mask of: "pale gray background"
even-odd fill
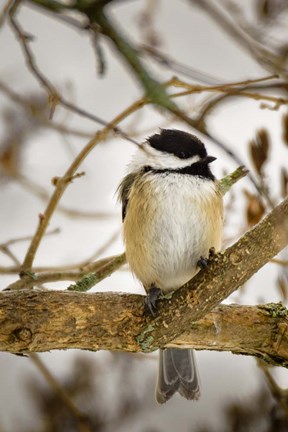
[[[89,38],[32,7],[22,7],[18,18],[25,30],[36,37],[32,45],[39,67],[64,94],[82,107],[109,121],[142,94],[141,89],[107,43],[103,43],[108,72],[103,79],[96,75],[95,57]],[[77,262],[87,257],[121,227],[120,208],[115,199],[114,193],[131,155],[135,150],[134,146],[118,138],[96,148],[83,164],[86,176],[74,182],[65,193],[62,202],[68,206],[81,209],[109,211],[113,216],[105,221],[71,220],[58,213],[52,219],[50,228],[61,227],[61,234],[43,240],[35,264],[56,265]],[[237,46],[202,12],[189,6],[185,1],[162,1],[157,6],[155,25],[162,38],[164,52],[225,82],[261,77],[267,74],[246,52]],[[202,384],[202,399],[195,404],[176,397],[167,405],[160,407],[153,403],[150,411],[137,416],[134,423],[127,426],[131,430],[143,430],[143,426],[164,425],[167,432],[177,430],[181,421],[181,430],[187,431],[203,422],[215,425],[222,424],[223,404],[233,400],[244,400],[255,393],[263,383],[263,378],[253,359],[223,353],[201,352],[197,354]],[[211,131],[242,157],[249,167],[246,142],[254,136],[255,128],[266,126],[269,130],[276,150],[268,173],[272,189],[277,189],[276,175],[277,163],[288,155],[281,143],[281,111],[259,110],[259,102],[239,99],[225,105],[210,119]],[[24,385],[27,377],[44,380],[29,360],[3,353],[0,356],[0,430],[7,432],[17,431],[17,424],[36,424],[37,420],[30,399],[26,397]],[[29,176],[52,192],[50,179],[63,173],[74,155],[81,149],[87,140],[68,137],[69,147],[55,131],[43,131],[26,143],[24,167]],[[44,204],[13,182],[1,184],[0,243],[15,237],[34,233],[38,213],[44,210]],[[0,79],[23,95],[39,91],[39,86],[25,66],[22,53],[9,27],[5,25],[0,31]],[[253,277],[240,301],[253,304],[258,301],[279,301],[279,296],[273,287],[276,277],[276,268],[270,265]],[[129,36],[141,40],[137,18],[145,3],[141,0],[122,2],[113,7],[113,17]],[[99,284],[95,290],[142,292],[141,288],[128,272],[121,271]],[[74,351],[42,354],[43,359],[56,376],[64,375],[73,361]],[[151,400],[155,397],[152,383],[156,376],[156,356],[154,361],[139,361],[139,374],[135,379],[140,391],[147,381],[151,387]],[[54,117],[59,121],[67,117],[67,125],[93,132],[99,128],[96,124],[58,109]],[[141,113],[141,130],[153,132],[165,122],[151,107]],[[224,169],[232,170],[236,165],[206,139],[209,153],[219,157],[213,167],[219,177]],[[237,235],[244,224],[241,211],[229,223],[229,231]],[[104,254],[119,253],[124,249],[120,235],[118,239]],[[243,207],[241,191],[244,184],[251,189],[251,185],[247,181],[235,186],[239,210]],[[160,80],[169,78],[173,73],[151,65]],[[111,379],[108,395],[115,399],[121,395]],[[22,243],[13,249],[21,259],[28,245]],[[11,105],[10,101],[0,93],[0,107]],[[16,277],[1,277],[2,289]],[[77,355],[93,357],[109,354],[84,352]],[[9,265],[10,261],[1,255],[1,265]],[[195,99],[190,99],[191,112],[196,108]],[[0,134],[4,133],[5,125],[1,119]],[[123,124],[129,131],[130,119]],[[181,123],[170,125],[186,129]],[[67,285],[58,283],[54,288],[61,288]],[[239,300],[236,293],[231,301]]]

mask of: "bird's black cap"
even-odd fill
[[[155,134],[147,139],[151,146],[157,150],[168,153],[172,154],[181,159],[185,159],[190,158],[194,156],[199,156],[203,159],[207,156],[207,152],[205,147],[201,140],[195,136],[189,133],[175,129],[162,129],[160,133]]]

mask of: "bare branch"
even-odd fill
[[[98,123],[100,125],[108,127],[109,123],[102,119],[82,109],[68,101],[63,97],[60,94],[56,88],[44,75],[37,66],[32,52],[29,46],[29,35],[26,35],[17,21],[14,16],[19,2],[18,0],[14,2],[13,10],[11,9],[9,13],[10,21],[12,28],[14,31],[16,36],[20,43],[25,56],[26,63],[29,69],[39,82],[42,87],[48,92],[48,100],[51,108],[50,113],[50,120],[52,117],[55,109],[58,104],[63,105],[67,109],[79,115],[87,118]],[[115,126],[112,127],[113,132],[121,136],[134,144],[138,143],[121,130]]]
[[[248,31],[248,25],[245,29],[240,26],[236,19],[232,20],[231,17],[224,12],[224,8],[210,1],[204,0],[190,0],[190,3],[199,7],[204,10],[206,14],[210,15],[214,22],[218,24],[221,28],[239,44],[244,48],[264,67],[269,71],[273,70],[273,72],[281,73],[286,75],[287,72],[280,63],[279,54],[275,53],[260,41],[254,38]]]
[[[144,55],[148,56],[156,61],[161,65],[169,68],[173,71],[200,82],[204,82],[211,85],[220,84],[222,80],[195,68],[193,68],[175,60],[175,59],[162,52],[158,49],[149,45],[142,44],[136,47],[140,55]]]
[[[87,8],[82,10],[88,17],[91,23],[95,22],[101,27],[101,31],[109,38],[126,61],[128,66],[130,67],[140,82],[145,92],[145,94],[152,103],[155,103],[173,113],[178,110],[177,106],[172,102],[165,89],[156,79],[151,76],[142,63],[139,58],[136,48],[127,40],[124,37],[111,21],[104,11],[104,6],[102,2],[94,3],[94,6],[89,5]]]
[[[54,291],[21,291],[0,293],[1,324],[0,329],[0,350],[11,352],[25,352],[48,351],[54,349],[81,349],[98,350],[102,349],[140,352],[141,348],[136,341],[141,325],[145,320],[143,313],[143,296],[131,294],[120,295],[109,293],[86,294]],[[251,306],[221,305],[196,323],[191,322],[183,334],[170,341],[166,346],[173,347],[192,347],[196,349],[227,351],[259,357],[270,363],[288,367],[288,331],[287,311],[282,305],[270,305]]]
[[[77,281],[76,285],[70,285],[67,290],[76,291],[87,291],[120,268],[126,262],[125,253],[114,257],[110,257],[94,262],[87,264],[87,265],[76,270],[64,270],[45,272],[37,274],[32,271],[27,271],[23,277],[10,285],[5,289],[9,290],[16,290],[33,288],[36,285],[52,282],[65,281]],[[12,270],[16,268],[11,268]]]
[[[72,208],[68,208],[60,204],[56,207],[56,211],[61,213],[71,218],[94,219],[105,219],[114,218],[116,214],[106,212],[96,211],[85,211],[80,209]],[[41,186],[33,181],[29,178],[22,174],[16,174],[14,179],[20,183],[18,184],[28,191],[47,203],[50,198],[51,194],[47,191]]]
[[[277,383],[268,369],[269,366],[264,362],[260,361],[259,360],[258,364],[264,373],[269,387],[271,392],[274,397],[279,403],[282,408],[286,414],[287,417],[288,415],[288,390],[283,388],[279,387]]]
[[[171,96],[168,95],[161,84],[151,76],[141,63],[138,57],[137,51],[133,45],[126,39],[121,34],[111,22],[109,18],[104,11],[105,3],[100,2],[91,6],[81,7],[80,11],[87,15],[91,22],[95,22],[101,26],[102,31],[112,42],[132,70],[138,80],[144,88],[147,101],[165,109],[180,119],[193,128],[198,130],[208,137],[230,157],[235,160],[239,166],[244,164],[237,154],[228,147],[225,143],[221,142],[210,134],[204,124],[199,125],[197,121],[189,117],[171,100]],[[249,177],[261,197],[262,192],[260,187],[252,174],[249,172]],[[271,208],[272,206],[268,197],[265,197]]]
[[[180,289],[175,292],[171,301],[172,308],[166,300],[159,302],[159,315],[155,320],[147,319],[147,324],[140,334],[137,340],[143,350],[150,351],[168,343],[189,328],[191,321],[196,321],[204,316],[245,282],[288,244],[288,197],[273,210],[259,223],[236,242],[222,253],[218,254],[208,267],[207,271],[199,273]]]
[[[46,366],[42,361],[39,355],[35,353],[30,353],[29,356],[32,361],[38,369],[42,374],[46,381],[54,391],[59,398],[63,401],[65,405],[78,422],[79,432],[91,432],[90,422],[88,416],[81,411],[75,404],[70,396],[65,390],[58,382]]]
[[[174,342],[191,327],[191,323],[201,319],[240,286],[288,244],[288,197],[257,225],[223,253],[216,255],[206,271],[202,271],[169,298],[161,300],[158,307],[159,314],[155,319],[145,315],[143,297],[133,295],[97,294],[80,297],[78,293],[22,290],[15,292],[3,292],[0,296],[0,331],[2,335],[2,344],[0,349],[13,351],[49,349],[60,347],[61,334],[58,330],[63,318],[68,313],[70,318],[63,321],[69,327],[68,332],[64,334],[65,348],[69,347],[69,341],[73,340],[73,347],[83,348],[83,339],[74,339],[76,333],[86,325],[90,336],[88,349],[116,349],[149,352]],[[277,335],[277,341],[273,349],[285,348],[286,355],[277,362],[286,365],[287,357],[287,309],[271,307],[268,313],[275,317],[281,316],[285,318]],[[50,347],[43,342],[53,334],[53,328],[57,338]],[[265,331],[265,344],[274,344],[275,336],[274,322],[273,326],[274,338],[268,339]],[[41,332],[42,326],[49,326],[49,331],[45,337]],[[243,340],[247,335],[250,327],[255,327],[251,324],[243,330]],[[83,319],[87,312],[89,316],[88,323]],[[213,333],[215,347],[218,340]],[[278,354],[271,355],[276,362]],[[233,337],[234,330],[228,339]]]
[[[33,272],[36,277],[46,273],[47,274],[56,272],[61,274],[66,271],[75,270],[79,271],[78,277],[72,275],[71,273],[72,278],[70,279],[68,277],[60,280],[76,280],[80,277],[89,272],[96,271],[118,257],[118,259],[120,255],[106,257],[95,261],[96,257],[94,255],[98,256],[98,250],[93,256],[77,264],[73,264],[60,266],[37,266],[33,267]],[[4,267],[0,266],[0,273],[5,274],[18,274],[20,271],[20,264],[15,266],[10,266]],[[22,288],[26,288],[26,285],[23,284]],[[51,280],[46,280],[46,282],[49,281],[51,282]],[[55,278],[53,275],[53,281]]]
[[[123,57],[145,90],[145,96],[138,108],[148,103],[152,103],[165,109],[189,125],[207,136],[239,165],[243,165],[243,162],[236,153],[231,150],[227,145],[214,137],[209,133],[204,123],[190,118],[171,100],[171,96],[167,94],[163,85],[153,78],[139,60],[137,50],[129,41],[125,39],[112,23],[104,12],[105,2],[98,2],[94,4],[77,4],[72,7],[87,16],[90,22],[92,31],[95,23],[101,26],[102,32],[109,37],[119,52]],[[27,43],[25,36],[13,16],[14,15],[10,13],[12,24],[21,43],[29,66],[32,72],[49,92],[50,84],[48,80],[44,85],[45,78],[42,73],[38,76],[38,70],[35,64],[32,53]],[[49,0],[31,0],[31,2],[57,13],[64,9],[70,7],[57,2]],[[72,105],[57,94],[57,102],[69,109],[71,109],[80,114],[80,112],[90,119],[90,114]],[[249,177],[261,197],[262,190],[251,173],[249,173]],[[134,143],[137,143],[118,128],[112,129],[124,138]],[[96,118],[96,121],[103,125],[108,125],[104,120]],[[269,197],[265,197],[270,207],[272,207]],[[286,103],[281,100],[280,104]]]
[[[31,115],[37,119],[40,123],[42,127],[51,129],[65,135],[73,135],[82,138],[91,138],[93,133],[75,129],[70,127],[68,127],[61,123],[54,121],[49,120],[46,114],[47,113],[40,109],[35,109],[35,104],[33,103],[33,99],[25,98],[21,96],[17,93],[12,90],[9,86],[0,81],[0,91],[8,97],[15,103],[19,105]]]
[[[276,97],[263,94],[250,92],[246,91],[246,86],[243,88],[233,88],[233,84],[228,85],[216,86],[212,87],[207,87],[191,85],[182,81],[173,79],[173,85],[186,88],[188,90],[172,94],[171,97],[180,97],[205,91],[210,92],[220,92],[226,94],[230,94],[235,97],[244,97],[252,99],[259,101],[259,100],[274,103],[277,110],[281,105],[288,105],[288,99],[280,97]],[[272,79],[276,76],[270,76],[267,78],[255,80],[255,82],[259,82],[263,81],[267,79]]]
[[[143,100],[140,100],[130,106],[116,117],[104,128],[96,133],[94,136],[80,152],[62,177],[58,181],[54,191],[43,214],[39,219],[38,226],[25,257],[22,267],[22,276],[27,275],[31,270],[35,255],[50,220],[59,202],[69,183],[67,180],[71,179],[83,161],[99,142],[104,141],[108,136],[110,132],[114,130],[117,124],[136,110],[143,104]]]
[[[4,23],[5,19],[9,12],[10,7],[11,8],[14,1],[15,0],[7,0],[6,4],[5,4],[3,9],[2,10],[0,14],[0,29]]]

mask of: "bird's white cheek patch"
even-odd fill
[[[155,169],[178,169],[186,167],[191,165],[201,160],[200,156],[197,155],[190,158],[185,159],[181,159],[177,157],[172,154],[159,151],[150,146],[148,143],[144,143],[138,150],[134,156],[129,166],[129,170],[134,171],[138,170],[144,166],[150,166]]]

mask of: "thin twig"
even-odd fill
[[[176,60],[164,53],[154,47],[147,45],[143,44],[138,46],[137,47],[137,51],[142,55],[147,55],[151,58],[155,60],[161,65],[177,73],[179,73],[189,78],[195,79],[197,81],[204,82],[208,84],[220,84],[222,80],[195,68],[186,65]]]
[[[22,267],[23,276],[31,271],[36,252],[50,220],[59,202],[69,183],[68,179],[72,177],[83,161],[99,142],[104,141],[112,130],[124,119],[136,110],[143,101],[141,100],[133,104],[114,118],[108,126],[97,132],[91,140],[87,144],[78,155],[67,170],[65,174],[59,180],[43,214],[39,219],[38,227],[25,257]]]
[[[70,285],[67,289],[70,291],[74,291],[85,292],[89,290],[97,284],[103,280],[108,277],[117,270],[124,264],[126,263],[126,257],[124,253],[115,258],[99,269],[98,268],[97,272],[89,273],[86,272],[82,278],[78,280],[76,284]]]
[[[39,110],[34,110],[33,102],[28,99],[30,98],[25,98],[21,96],[10,88],[7,85],[0,81],[0,91],[8,97],[15,103],[19,105],[31,114],[41,123],[42,127],[51,129],[56,131],[62,134],[69,135],[73,135],[77,137],[84,138],[91,138],[93,133],[83,131],[66,126],[64,124],[56,122],[55,120],[51,121]]]
[[[32,235],[26,235],[28,236],[24,236],[11,239],[5,242],[0,244],[0,248],[10,246],[16,243],[28,241],[31,241],[33,237]],[[60,228],[56,228],[52,230],[46,232],[45,237],[57,234],[61,233],[60,232]]]
[[[13,244],[25,241],[31,241],[32,237],[33,236],[25,236],[23,237],[22,237],[11,239],[1,244],[0,245],[0,251],[6,255],[13,261],[16,266],[16,273],[20,273],[20,267],[21,263],[20,262],[14,253],[11,251],[9,246],[13,245]],[[58,234],[60,231],[59,227],[55,229],[46,233],[46,236],[51,235]],[[2,271],[1,272],[1,268],[2,270],[4,269],[0,267],[0,274],[1,273],[6,273]]]
[[[86,31],[91,29],[91,26],[87,19],[81,21],[73,16],[65,14],[62,10],[70,9],[69,8],[68,4],[63,4],[58,3],[55,9],[49,1],[45,0],[44,1],[38,0],[28,0],[30,7],[35,8],[39,11],[45,11],[45,14],[49,14],[54,19],[58,20],[67,25],[77,30]]]
[[[0,29],[4,23],[5,20],[7,15],[8,15],[9,11],[13,4],[14,0],[7,0],[6,4],[4,6],[0,15]]]
[[[81,261],[80,265],[74,264],[65,266],[37,266],[33,267],[32,272],[37,278],[39,273],[52,273],[56,272],[59,273],[71,270],[82,270],[86,272],[92,271],[96,271],[111,261],[119,255],[116,256],[112,256],[100,259],[96,261],[91,261],[85,260],[83,266]],[[20,270],[20,266],[18,264],[17,266],[3,267],[0,266],[0,274],[19,274]],[[69,278],[65,280],[70,280]],[[75,279],[70,279],[73,280]]]
[[[106,64],[102,47],[100,41],[100,36],[99,31],[92,31],[91,34],[91,39],[93,50],[94,50],[97,64],[97,72],[100,77],[103,77],[105,73],[106,69]]]
[[[283,266],[288,266],[288,260],[284,260],[276,258],[274,258],[269,261],[272,263],[273,263]]]
[[[262,361],[258,361],[258,364],[263,372],[266,378],[266,381],[274,398],[277,400],[287,416],[288,416],[288,389],[283,389],[280,387],[278,385],[271,373],[270,373],[268,365]]]
[[[21,27],[17,22],[14,16],[19,0],[15,0],[14,7],[9,13],[10,22],[12,27],[24,53],[26,64],[32,73],[37,79],[41,85],[48,92],[48,101],[50,105],[50,120],[57,105],[60,104],[75,113],[98,123],[103,126],[107,126],[109,124],[102,119],[73,104],[62,97],[58,91],[54,86],[44,75],[38,68],[31,50],[28,45],[29,37],[26,36]],[[117,134],[134,144],[139,144],[131,138],[121,130],[115,126],[111,129]]]
[[[120,32],[112,23],[104,11],[104,6],[102,2],[95,4],[95,8],[87,8],[84,12],[92,23],[97,23],[101,28],[102,33],[107,36],[126,60],[129,66],[137,77],[141,84],[145,92],[145,96],[147,96],[151,103],[155,103],[171,112],[173,112],[178,109],[176,105],[171,100],[166,91],[157,80],[150,75],[140,60],[136,49]]]
[[[114,218],[116,215],[112,213],[97,211],[84,211],[84,210],[68,208],[60,204],[56,207],[56,210],[65,215],[72,218],[93,219],[101,219]],[[46,202],[50,199],[51,194],[48,193],[44,188],[33,181],[21,173],[17,175],[13,178],[18,181],[21,186],[38,197],[42,200]]]
[[[148,55],[162,65],[171,69],[171,70],[198,81],[212,84],[217,82],[220,83],[220,79],[206,73],[197,69],[193,68],[178,61],[152,46],[143,44],[136,46],[136,51],[142,55]],[[72,17],[60,13],[61,8],[64,9],[68,6],[58,4],[58,8],[53,8],[53,4],[49,5],[49,1],[31,0],[30,3],[33,6],[39,7],[40,9],[45,8],[46,12],[50,13],[55,18],[73,27],[78,30],[84,31],[91,30],[93,28],[89,22],[82,22]]]
[[[152,77],[139,61],[136,50],[128,40],[124,38],[122,34],[117,30],[103,10],[105,4],[97,3],[94,8],[81,9],[82,12],[86,13],[91,22],[97,22],[101,27],[104,34],[110,39],[121,54],[143,87],[150,102],[164,108],[190,126],[198,130],[209,138],[219,147],[240,165],[243,165],[242,160],[226,145],[218,139],[215,139],[208,131],[205,125],[201,125],[204,129],[200,129],[196,121],[188,117],[176,104],[171,102],[171,98],[163,90],[163,86]],[[249,172],[249,178],[261,196],[262,191],[253,175]],[[269,197],[266,198],[270,205]]]
[[[46,382],[48,383],[55,393],[63,402],[70,412],[76,419],[78,423],[79,428],[79,432],[90,432],[92,431],[89,419],[89,417],[85,414],[76,406],[71,397],[66,391],[59,383],[51,373],[44,363],[41,359],[40,356],[35,353],[30,353],[29,356],[32,361],[44,377]]]
[[[90,263],[83,268],[76,270],[63,270],[44,273],[34,273],[33,271],[27,272],[24,277],[11,284],[4,290],[10,290],[30,289],[39,284],[63,281],[77,281],[77,283],[68,287],[68,290],[73,291],[87,291],[119,269],[126,261],[125,254],[121,254],[116,256]]]
[[[234,97],[246,97],[250,99],[259,100],[270,102],[274,103],[277,110],[281,105],[287,105],[288,103],[288,99],[280,97],[275,97],[261,94],[257,93],[253,93],[245,91],[242,91],[238,90],[238,91],[222,88],[221,92],[229,94],[230,94],[231,92]],[[181,97],[197,93],[199,92],[194,90],[196,89],[190,89],[192,90],[188,90],[181,92],[171,94],[171,97]],[[220,90],[209,89],[211,90],[204,90],[207,91],[220,92],[218,91]]]
[[[218,146],[232,158],[235,160],[238,165],[243,165],[243,161],[231,150],[226,145],[210,135],[206,129],[201,129],[196,121],[191,119],[179,110],[179,108],[174,104],[167,102],[167,96],[165,92],[163,94],[163,88],[158,82],[151,78],[137,58],[137,53],[121,35],[113,29],[113,27],[105,14],[100,11],[97,17],[100,25],[105,27],[107,33],[112,40],[123,55],[125,54],[127,61],[132,63],[131,65],[134,71],[141,73],[141,79],[149,97],[147,98],[143,98],[141,104],[138,105],[138,108],[148,103],[155,103],[166,108],[169,111],[181,119],[189,125],[199,130],[207,136]],[[32,64],[30,68],[35,75],[35,69],[37,78],[37,67],[35,66],[33,56],[20,29],[16,23],[17,33],[19,35],[27,60],[28,66]],[[62,98],[62,104],[67,108],[72,110],[89,118],[91,118],[90,114],[74,106]],[[114,132],[118,133],[122,136],[135,144],[136,142],[121,131],[114,127]],[[250,172],[249,177],[260,195],[261,189]],[[101,119],[99,119],[92,116],[95,121],[99,121],[100,124],[107,124]],[[49,81],[44,87],[49,90]],[[41,73],[41,79],[38,77],[41,83],[44,78],[45,79]],[[61,97],[58,94],[58,103]],[[14,19],[14,28],[16,22]]]
[[[242,96],[253,99],[258,100],[262,100],[275,103],[278,106],[288,103],[288,99],[280,97],[274,97],[258,93],[247,92],[247,89],[252,85],[277,78],[277,75],[271,75],[259,79],[249,80],[214,86],[196,86],[192,84],[186,82],[177,78],[172,78],[169,82],[169,86],[180,87],[185,88],[186,91],[176,93],[169,95],[172,97],[177,97],[186,96],[191,94],[207,92],[218,92],[226,94],[232,93],[233,96]]]
[[[119,236],[120,233],[118,229],[116,232],[112,234],[108,240],[100,247],[97,250],[89,259],[87,259],[80,264],[80,268],[81,266],[82,268],[89,264],[92,260],[96,260],[97,259],[106,252],[106,251],[116,240]]]
[[[218,24],[221,28],[223,30],[239,44],[250,52],[258,62],[268,70],[272,70],[278,73],[286,73],[279,65],[279,53],[274,54],[267,46],[267,44],[263,44],[250,35],[246,27],[244,30],[237,22],[237,20],[231,20],[230,18],[218,4],[207,0],[190,0],[190,3],[199,7],[212,17],[213,21]]]
[[[7,245],[3,244],[4,245],[0,245],[0,251],[11,259],[18,268],[20,268],[20,262],[17,258],[15,254],[11,252],[11,251]]]
[[[234,81],[229,83],[225,83],[214,85],[197,85],[189,83],[176,77],[173,78],[167,82],[167,85],[171,85],[177,87],[183,87],[187,89],[187,90],[191,90],[196,92],[211,91],[224,91],[231,88],[239,87],[238,92],[245,88],[246,90],[249,86],[264,82],[273,80],[278,78],[278,76],[274,74],[270,75],[259,78],[238,81]]]
[[[13,30],[16,36],[20,43],[25,55],[25,59],[27,64],[29,68],[38,79],[41,85],[47,92],[49,96],[48,100],[50,107],[50,118],[52,118],[56,107],[58,105],[60,98],[56,89],[52,84],[41,72],[37,67],[35,62],[28,47],[28,43],[30,38],[30,35],[25,34],[16,20],[14,16],[18,7],[20,3],[20,0],[15,0],[13,6],[9,12],[10,23]]]
[[[205,120],[210,113],[224,101],[234,96],[234,95],[231,91],[231,93],[222,94],[214,96],[213,95],[209,95],[209,100],[205,102],[202,106],[201,112],[198,115],[196,119],[197,124],[199,128],[205,128]],[[235,92],[237,97],[238,92],[237,91],[237,90]]]
[[[92,25],[96,22],[101,26],[102,32],[108,36],[125,59],[127,63],[132,69],[137,78],[143,86],[148,97],[144,104],[148,103],[152,103],[165,108],[170,112],[183,121],[208,137],[239,165],[243,165],[243,161],[225,144],[211,135],[207,129],[206,125],[190,118],[181,111],[178,106],[173,103],[161,85],[155,79],[151,77],[138,58],[137,49],[132,46],[120,33],[110,21],[103,9],[106,3],[95,4],[92,8],[89,7],[85,9],[85,5],[79,5],[79,12],[86,14]],[[50,9],[57,13],[66,8],[71,7],[60,3],[38,0],[33,2]],[[249,178],[254,185],[260,196],[263,192],[253,175],[249,172]],[[272,207],[269,197],[265,196],[270,207]],[[277,99],[280,104],[284,103],[284,99]],[[77,5],[73,7],[77,9]]]
[[[137,53],[122,36],[116,31],[103,11],[101,6],[97,6],[92,16],[88,17],[93,21],[95,19],[102,29],[111,39],[130,64],[136,74],[140,74],[141,81],[149,97],[138,101],[128,108],[128,113],[139,108],[148,102],[152,102],[164,107],[169,111],[193,127],[197,126],[194,121],[181,112],[177,106],[171,102],[163,87],[149,75],[137,58]],[[65,176],[69,177],[74,174],[74,167],[78,168],[81,162],[96,144],[98,140],[95,136],[96,142],[92,139],[80,154],[59,182],[45,212],[44,217],[40,219],[37,231],[25,258],[23,265],[23,275],[31,270],[33,260],[42,236],[53,213],[67,185],[65,180]],[[27,62],[30,68],[47,90],[54,94],[54,87],[49,84],[38,70],[34,63],[32,55],[28,47],[26,39],[11,12],[10,16],[12,25],[20,41],[26,57]],[[206,131],[203,132],[239,163],[242,164],[238,156],[224,145],[214,138]],[[116,124],[115,120],[101,132],[106,137],[111,129],[115,131]],[[260,191],[256,181],[252,178],[255,185]]]

